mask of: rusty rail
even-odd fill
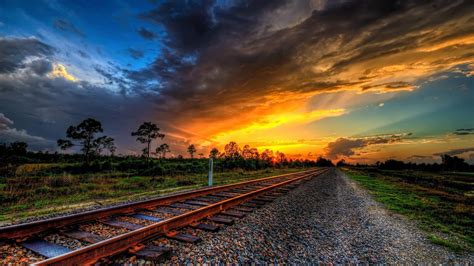
[[[233,184],[205,188],[182,192],[153,199],[124,204],[75,214],[74,214],[21,224],[8,226],[0,228],[0,238],[17,239],[27,237],[37,233],[70,225],[97,220],[106,217],[117,214],[132,212],[138,209],[145,209],[157,206],[158,205],[164,205],[208,194],[225,190],[244,186],[269,180],[294,175],[296,175],[309,172],[314,170],[305,171],[296,173],[292,173],[245,181]]]
[[[224,210],[265,193],[273,189],[307,178],[316,174],[325,173],[325,169],[321,171],[316,171],[288,180],[241,195],[212,204],[193,211],[188,212],[160,222],[108,239],[77,250],[72,251],[56,257],[52,258],[33,264],[34,265],[86,265],[95,263],[98,259],[116,254],[127,250],[137,245],[142,242],[155,238],[171,230],[180,228],[207,217],[218,213]]]

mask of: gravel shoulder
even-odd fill
[[[385,210],[382,205],[374,201],[368,193],[340,171],[334,169],[305,183],[284,196],[250,214],[233,225],[224,227],[217,233],[200,232],[199,236],[204,240],[200,244],[180,246],[175,250],[170,262],[177,263],[202,263],[206,262],[241,263],[333,263],[474,263],[474,254],[458,255],[432,243],[425,236],[411,221]]]

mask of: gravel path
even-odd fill
[[[250,214],[232,226],[226,226],[217,233],[200,232],[200,237],[204,240],[199,244],[191,245],[175,250],[170,262],[175,263],[217,262],[228,263],[290,263],[294,264],[326,262],[337,263],[427,263],[474,263],[474,254],[459,256],[439,246],[431,244],[421,232],[409,221],[402,217],[390,213],[372,199],[367,193],[339,171],[332,170],[327,173],[308,182],[292,191],[287,195]]]

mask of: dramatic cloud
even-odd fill
[[[81,37],[85,37],[85,34],[80,30],[73,24],[70,21],[62,19],[56,19],[53,23],[54,27],[65,32],[69,32],[77,35]]]
[[[13,121],[7,117],[2,113],[0,113],[0,137],[1,143],[9,143],[17,141],[21,141],[26,142],[35,149],[39,149],[52,148],[53,142],[47,140],[41,137],[29,135],[26,130],[18,129],[10,127],[13,125]]]
[[[128,48],[127,51],[130,56],[135,59],[139,59],[143,57],[144,56],[144,52],[143,51],[131,48]]]
[[[404,137],[411,136],[411,132],[406,134],[399,134],[391,135],[360,138],[350,139],[352,138],[338,138],[336,141],[328,143],[326,149],[325,147],[326,156],[332,159],[340,157],[349,157],[356,154],[355,150],[363,148],[371,145],[384,144],[398,143],[402,141]]]
[[[466,148],[454,149],[443,152],[441,152],[433,154],[433,155],[438,156],[440,156],[445,154],[453,156],[458,155],[460,155],[468,152],[472,152],[474,151],[474,147],[468,147],[470,148]]]
[[[423,159],[429,159],[429,160],[433,159],[433,156],[425,155],[410,155],[412,156],[408,156],[407,159],[416,159],[414,160]]]
[[[42,57],[51,55],[55,50],[50,46],[41,42],[34,38],[8,38],[0,37],[0,74],[5,73],[9,73],[13,72],[19,68],[24,67],[25,61],[28,57]]]
[[[8,118],[2,113],[0,113],[0,130],[4,130],[9,128],[9,126],[13,124],[13,121]]]
[[[185,154],[185,149],[190,139],[201,139],[192,133],[178,129],[167,123],[166,119],[161,120],[154,117],[155,107],[154,98],[136,94],[130,95],[121,91],[113,91],[89,82],[77,79],[69,73],[66,66],[60,63],[51,63],[54,59],[54,53],[32,60],[24,59],[22,64],[17,66],[14,72],[0,73],[0,109],[6,113],[6,109],[14,116],[8,117],[0,112],[0,142],[24,141],[28,143],[30,148],[37,150],[47,149],[56,150],[56,140],[63,137],[68,126],[76,124],[89,117],[95,118],[102,122],[106,134],[114,137],[121,153],[132,154],[140,150],[139,145],[129,133],[134,130],[144,121],[154,121],[159,124],[166,135],[166,141],[170,144],[176,144],[172,147],[175,154]],[[51,47],[39,41],[35,40],[32,45],[42,47],[49,51],[55,51]],[[103,75],[113,79],[115,75],[102,70]],[[22,128],[27,127],[28,131],[12,127],[13,121]],[[28,54],[24,51],[18,50],[18,54]],[[23,43],[20,38],[13,41]],[[116,78],[115,82],[120,82],[120,78]]]
[[[160,96],[157,100],[162,111],[156,116],[169,115],[193,131],[200,130],[202,123],[218,123],[215,132],[201,132],[212,135],[224,129],[232,130],[244,124],[251,124],[253,120],[275,113],[275,106],[284,105],[291,109],[296,106],[300,107],[313,96],[319,93],[346,90],[377,93],[415,90],[419,79],[473,61],[474,37],[469,29],[474,23],[470,18],[474,8],[468,1],[447,2],[399,1],[350,1],[315,7],[308,1],[301,5],[300,9],[314,8],[312,13],[293,12],[295,17],[286,18],[289,24],[272,27],[276,17],[292,5],[284,1],[244,1],[223,5],[211,1],[195,2],[171,1],[159,4],[157,8],[142,15],[144,19],[157,23],[166,30],[165,50],[152,64],[140,71],[128,71],[128,78],[137,84],[148,83],[147,90],[158,91]],[[242,118],[237,124],[233,118],[238,116]]]
[[[147,40],[152,40],[158,37],[157,34],[152,31],[145,29],[147,28],[141,27],[137,30],[137,31],[140,36]]]
[[[458,129],[452,134],[459,135],[473,135],[474,133],[474,128],[467,128],[465,129]]]
[[[66,127],[90,116],[98,118],[118,141],[119,151],[128,153],[138,149],[129,133],[143,121],[154,121],[167,133],[167,142],[178,146],[172,149],[175,154],[183,153],[185,145],[193,142],[204,149],[211,145],[220,146],[229,140],[248,141],[259,147],[295,147],[295,154],[319,153],[330,140],[327,152],[332,156],[351,156],[367,146],[400,142],[396,137],[344,138],[333,141],[337,136],[352,135],[339,127],[332,132],[313,125],[340,117],[340,121],[363,105],[352,105],[352,99],[338,96],[363,97],[367,106],[380,104],[376,112],[386,112],[394,106],[389,99],[397,96],[416,93],[423,81],[439,73],[454,72],[459,76],[473,73],[474,65],[473,4],[469,1],[324,1],[316,0],[284,1],[242,1],[161,1],[153,3],[154,7],[127,18],[129,11],[104,14],[104,21],[87,21],[86,9],[74,23],[81,26],[96,43],[90,43],[84,38],[72,38],[66,31],[81,37],[85,34],[68,20],[56,19],[64,14],[57,14],[44,21],[53,21],[54,34],[42,28],[32,34],[38,38],[0,37],[0,110],[15,121],[15,127],[27,129],[30,134],[53,140],[63,136]],[[321,138],[325,140],[298,142],[298,139]],[[334,104],[312,104],[329,98],[339,98],[326,101]],[[456,135],[464,135],[472,131],[461,130]],[[302,136],[292,137],[296,129]],[[454,128],[472,126],[457,124]],[[120,20],[118,14],[126,14]]]

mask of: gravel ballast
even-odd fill
[[[458,255],[432,243],[425,236],[411,221],[387,211],[364,190],[342,173],[336,170],[330,170],[329,172],[313,179],[293,190],[287,195],[279,198],[239,220],[232,226],[225,226],[217,233],[199,232],[202,242],[175,249],[172,258],[165,263],[283,263],[396,263],[474,263],[474,254]]]

